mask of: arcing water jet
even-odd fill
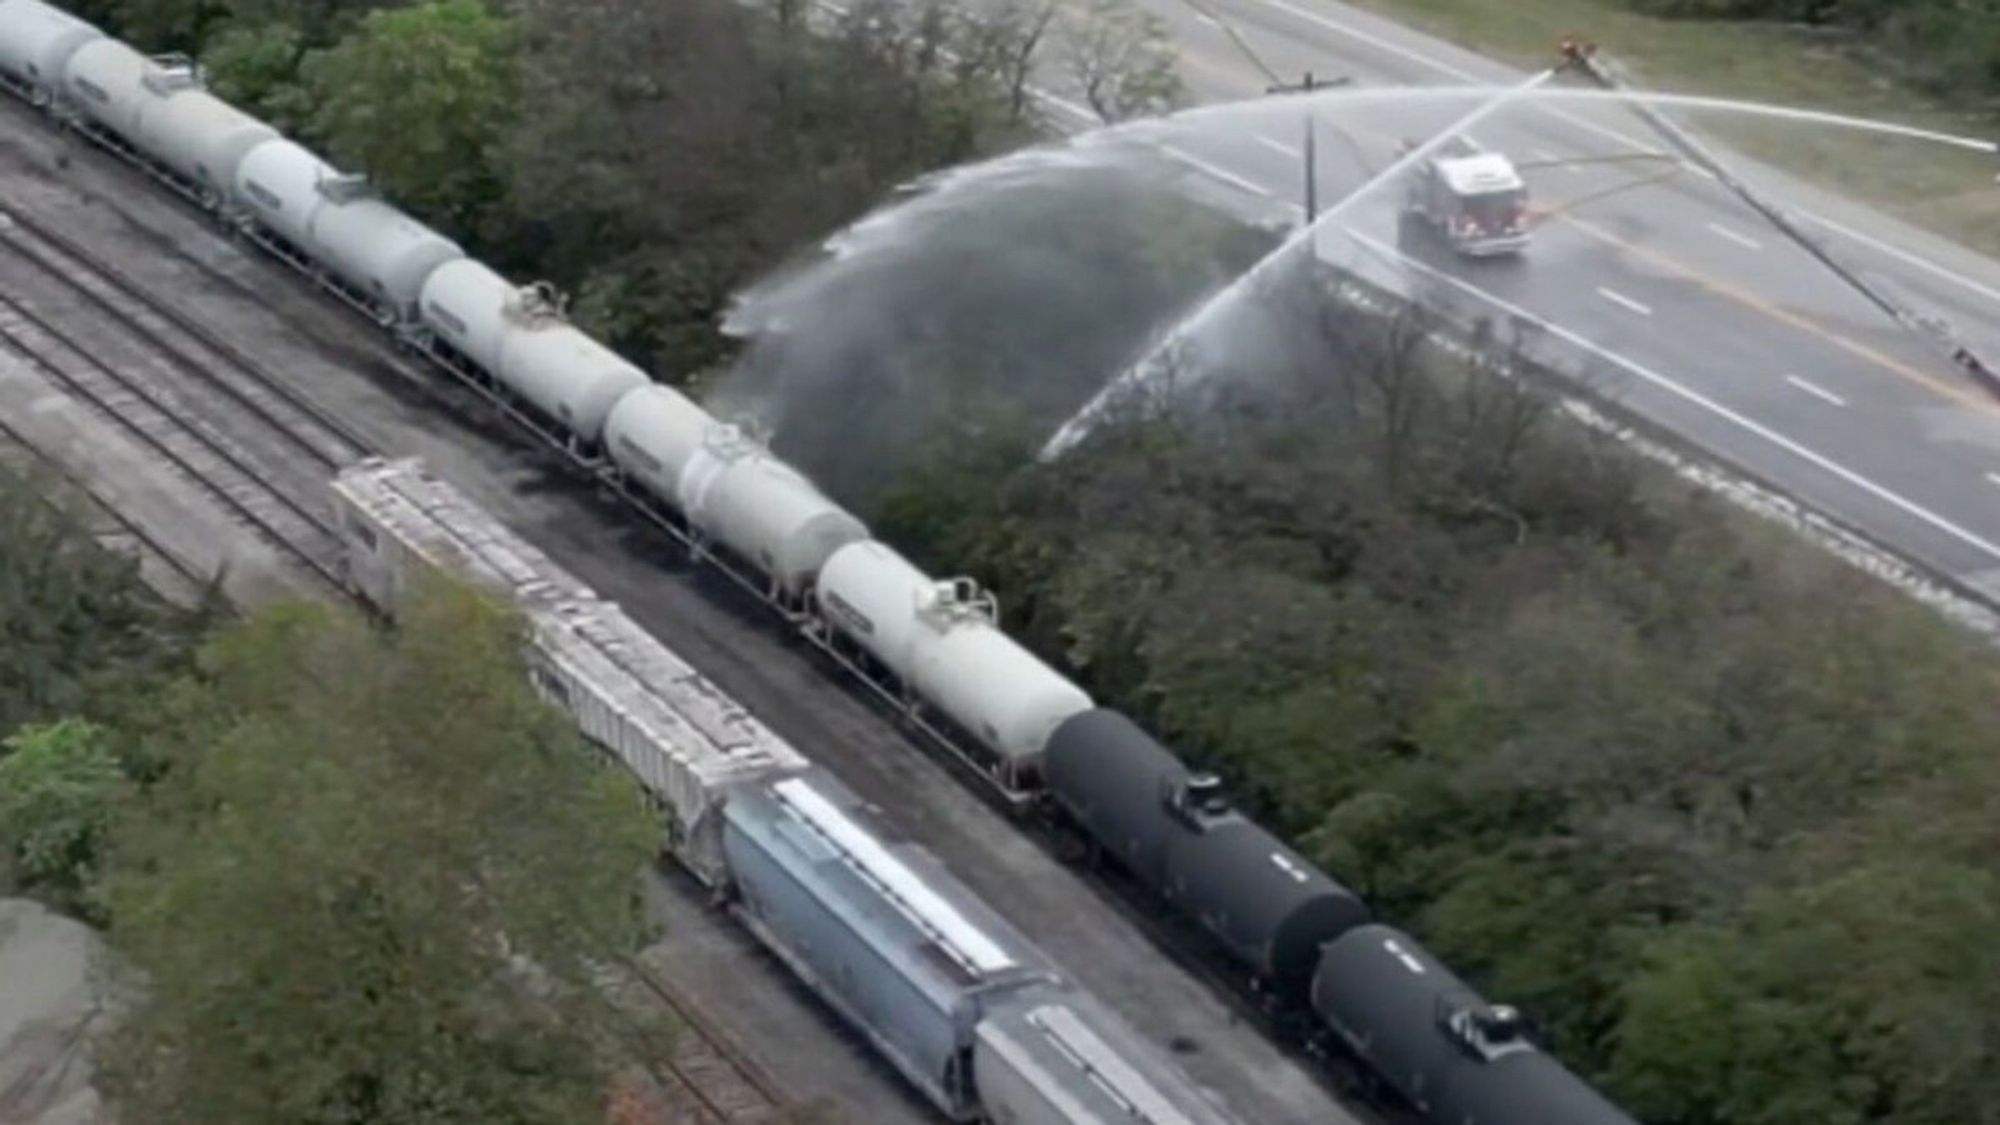
[[[1163,360],[1173,356],[1184,341],[1194,338],[1210,323],[1301,249],[1310,250],[1322,226],[1339,218],[1357,202],[1382,185],[1396,179],[1456,137],[1509,104],[1515,98],[1547,82],[1557,71],[1549,68],[1515,86],[1503,89],[1480,107],[1411,149],[1300,229],[1252,269],[1207,300],[1189,317],[1179,323],[1138,361],[1105,387],[1051,437],[1039,454],[1039,461],[1053,461],[1081,441],[1109,410],[1143,393],[1160,378]]]

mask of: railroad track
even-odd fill
[[[285,555],[339,590],[339,543],[326,507],[324,484],[329,473],[372,452],[367,441],[219,338],[74,244],[9,206],[0,208],[0,341],[161,457]]]
[[[336,470],[376,451],[368,440],[334,414],[318,406],[224,338],[160,298],[70,238],[17,209],[0,202],[0,243],[140,338],[193,381],[214,392],[284,436],[326,470]]]
[[[213,577],[121,513],[115,504],[68,470],[59,460],[0,415],[0,465],[25,482],[43,478],[59,482],[64,494],[83,502],[72,508],[53,495],[39,494],[39,501],[54,511],[65,512],[81,520],[97,542],[107,550],[137,558],[149,585],[165,597],[189,605],[209,588]]]
[[[671,1122],[697,1122],[703,1125],[763,1125],[778,1121],[789,1104],[773,1078],[754,1060],[741,1050],[715,1022],[661,974],[642,970],[637,979],[649,998],[669,1008],[679,1026],[668,1058],[653,1060],[672,1086],[664,1091]]]

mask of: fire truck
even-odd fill
[[[1439,235],[1454,251],[1469,258],[1518,254],[1528,245],[1527,187],[1515,167],[1504,155],[1483,150],[1464,140],[1455,140],[1418,166],[1409,180],[1403,206],[1404,217]]]

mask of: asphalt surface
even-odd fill
[[[1537,356],[1588,380],[1596,390],[1967,590],[2000,600],[2000,404],[1924,340],[1909,334],[1708,176],[1688,167],[1652,185],[1633,182],[1666,169],[1664,162],[1603,161],[1664,146],[1630,109],[1608,103],[1527,98],[1470,130],[1475,140],[1522,163],[1536,206],[1550,212],[1521,261],[1463,262],[1397,236],[1398,183],[1342,204],[1342,197],[1392,162],[1403,139],[1424,137],[1478,106],[1478,97],[1372,93],[1383,87],[1512,86],[1526,75],[1342,4],[1313,0],[1138,0],[1169,25],[1193,99],[1204,106],[1252,99],[1262,104],[1197,116],[1168,141],[1171,153],[1274,217],[1300,218],[1305,100],[1265,98],[1269,78],[1237,40],[1282,79],[1349,77],[1354,87],[1314,96],[1320,210],[1342,207],[1321,229],[1317,251],[1377,281],[1472,314],[1533,323],[1543,338]],[[1742,158],[1725,158],[1767,195],[1804,214],[1832,251],[1921,311],[1944,316],[1966,343],[2000,361],[2000,265]],[[1054,69],[1047,82],[1058,119],[1079,126],[1086,116]],[[1884,141],[1885,160],[1906,142]]]

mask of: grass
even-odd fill
[[[1535,69],[1553,62],[1555,41],[1564,33],[1575,33],[1602,46],[1648,88],[1769,102],[1873,117],[1963,135],[1983,137],[1996,133],[1992,106],[1952,105],[1902,80],[1893,67],[1871,59],[1859,39],[1800,28],[1738,21],[1664,20],[1595,0],[1357,0],[1363,6],[1485,54]],[[2000,163],[1993,158],[1937,145],[1815,126],[1755,121],[1706,114],[1693,117],[1702,130],[1776,166],[1988,254],[2000,255]]]

